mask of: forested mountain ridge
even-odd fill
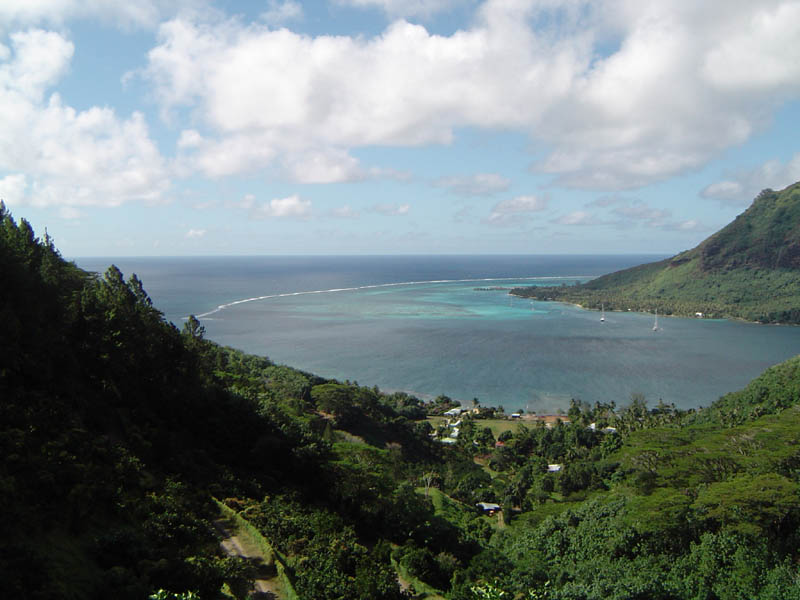
[[[134,275],[127,279],[113,266],[100,278],[63,261],[49,238],[38,240],[25,220],[17,224],[0,204],[0,525],[0,584],[4,597],[42,599],[148,598],[183,599],[244,598],[253,572],[246,563],[222,555],[211,522],[220,515],[216,497],[259,532],[281,556],[293,591],[279,600],[398,600],[412,596],[398,585],[399,578],[420,598],[457,600],[544,599],[719,599],[800,600],[800,357],[770,369],[744,389],[700,411],[683,411],[661,403],[650,408],[640,396],[626,404],[572,402],[569,423],[531,427],[516,424],[497,436],[479,419],[463,415],[457,442],[447,447],[432,438],[425,404],[412,397],[324,379],[211,343],[197,319],[189,319],[181,332],[163,319]],[[503,507],[499,515],[479,514],[476,502],[496,502]]]
[[[438,460],[433,444],[393,407],[413,413],[414,401],[403,395],[386,396],[371,390],[325,380],[209,343],[193,318],[181,333],[163,319],[134,275],[126,281],[113,265],[102,278],[86,273],[62,259],[48,237],[40,241],[24,219],[18,225],[0,204],[0,491],[4,500],[0,518],[0,582],[5,598],[143,598],[159,589],[197,592],[203,600],[220,597],[221,585],[252,577],[245,565],[221,555],[211,523],[218,513],[212,497],[246,499],[264,520],[292,506],[297,517],[317,524],[314,539],[293,553],[300,559],[328,545],[342,549],[328,556],[331,564],[297,565],[292,575],[305,590],[301,598],[326,598],[325,587],[351,598],[400,598],[400,592],[387,553],[374,545],[381,539],[397,539],[390,531],[402,527],[404,541],[412,524],[433,514],[402,481],[400,458]],[[370,436],[373,444],[354,443],[337,447],[331,426]],[[275,506],[267,497],[282,498]]]
[[[603,276],[578,286],[564,288],[542,287],[516,288],[512,294],[540,299],[550,299],[576,303],[588,308],[600,308],[602,303],[607,310],[658,311],[663,314],[693,316],[699,312],[707,316],[726,316],[767,323],[800,323],[800,182],[779,191],[763,190],[747,210],[728,225],[692,249],[668,259],[635,267]]]

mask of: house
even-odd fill
[[[444,416],[452,417],[456,417],[460,416],[462,412],[462,408],[453,408],[443,413]]]
[[[547,469],[548,472],[558,472],[562,470],[563,466],[563,464],[548,464]]]
[[[601,430],[604,433],[616,433],[617,429],[613,427],[606,427]],[[589,430],[596,431],[597,429],[596,423],[591,423],[588,427]]]
[[[696,318],[703,318],[703,316],[704,316],[702,312],[696,312],[695,315]]]
[[[441,438],[439,441],[444,444],[451,445],[457,443],[457,440],[454,438],[449,437],[445,438]]]
[[[450,437],[455,438],[459,437],[460,429],[456,427],[457,428],[453,428],[452,432],[450,433]]]
[[[495,442],[495,447],[498,448],[502,448],[506,446],[506,444],[502,441],[499,440]]]
[[[459,427],[462,423],[462,419],[460,419],[455,422],[450,424],[451,427]]]
[[[480,511],[484,513],[488,513],[489,515],[493,515],[494,513],[502,510],[499,504],[484,502],[480,502],[476,504],[476,505]]]
[[[521,413],[513,413],[510,415],[512,419],[519,419],[522,417]]]

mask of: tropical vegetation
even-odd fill
[[[496,435],[481,417],[500,417],[500,411],[464,410],[455,443],[444,444],[426,417],[459,405],[445,396],[428,405],[411,396],[321,378],[207,341],[201,322],[189,317],[181,331],[163,319],[135,275],[127,278],[113,265],[100,277],[63,260],[49,236],[39,239],[25,220],[16,221],[0,204],[0,540],[0,583],[5,597],[46,599],[143,598],[246,598],[257,575],[250,563],[222,553],[214,520],[231,515],[265,547],[287,582],[283,597],[306,600],[432,598],[453,599],[800,598],[800,357],[771,368],[741,391],[726,396],[706,409],[685,411],[663,403],[648,404],[640,395],[610,403],[572,402],[567,414],[552,426],[519,424]],[[480,511],[480,502],[498,504],[501,510]]]

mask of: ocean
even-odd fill
[[[349,256],[98,258],[73,259],[84,269],[102,272],[113,262],[127,275],[137,273],[157,307],[179,328],[188,314],[199,315],[209,339],[323,376],[393,391],[402,390],[428,400],[442,393],[468,404],[476,397],[483,405],[501,405],[507,410],[547,412],[568,408],[570,398],[626,404],[632,393],[641,393],[653,404],[660,399],[685,408],[707,405],[723,394],[740,388],[766,368],[800,352],[800,327],[765,326],[732,321],[659,317],[659,332],[653,332],[653,314],[608,312],[602,324],[599,313],[560,303],[534,302],[508,296],[508,288],[519,285],[570,285],[619,269],[664,258],[652,255],[582,256],[434,256]]]

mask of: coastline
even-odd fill
[[[782,322],[766,322],[747,319],[743,317],[730,314],[698,317],[694,314],[673,311],[668,314],[659,313],[659,318],[681,318],[708,321],[730,321],[763,326],[800,327],[800,323]],[[579,303],[563,299],[552,298],[550,299],[541,299],[514,293],[512,289],[508,295],[518,298],[532,300],[537,302],[550,303],[557,303],[575,307],[588,311],[600,312],[600,309],[585,306]],[[653,312],[634,309],[621,310],[613,308],[605,308],[606,313],[632,313],[646,315],[653,315]]]

